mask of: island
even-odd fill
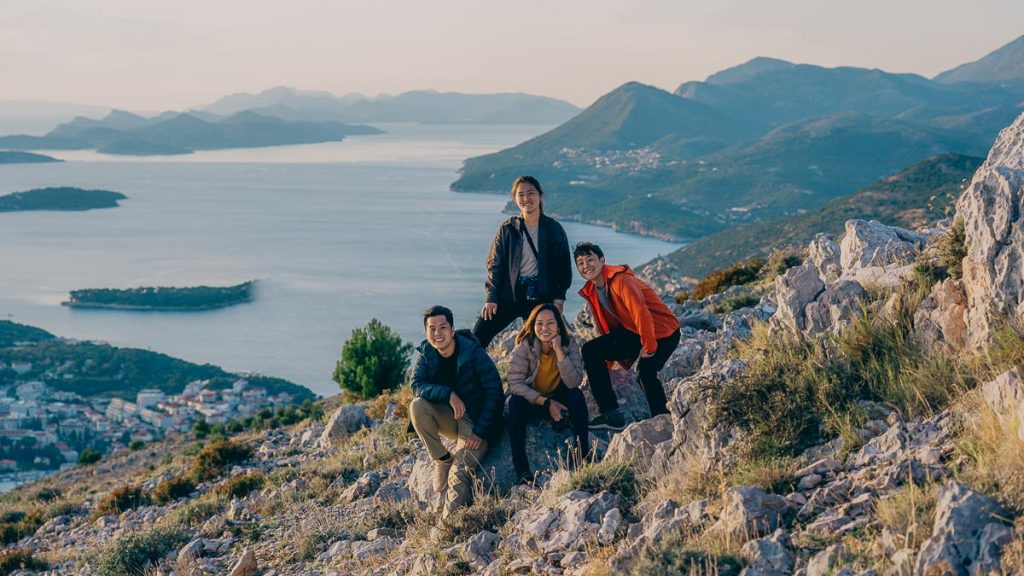
[[[127,289],[87,289],[71,291],[69,300],[61,305],[78,308],[92,308],[126,310],[159,311],[198,311],[222,308],[252,301],[255,281],[249,281],[238,285],[223,287],[200,286],[192,287],[143,287]]]
[[[89,190],[71,187],[50,187],[13,193],[0,197],[0,212],[29,211],[47,210],[52,211],[80,211],[119,207],[118,202],[128,197],[120,193],[106,190]]]
[[[50,156],[39,154],[20,151],[16,151],[0,150],[0,164],[42,163],[51,163],[62,162],[64,161]]]

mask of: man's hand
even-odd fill
[[[452,391],[450,395],[449,403],[454,413],[454,418],[457,420],[461,419],[465,414],[466,410],[465,405],[459,396],[453,391]]]
[[[549,414],[553,421],[557,422],[561,421],[562,417],[562,411],[567,409],[566,407],[557,401],[551,400],[549,406]]]
[[[497,303],[485,303],[481,311],[481,318],[485,320],[490,321],[496,313],[498,307]]]
[[[642,347],[639,353],[639,358],[643,359],[644,358],[649,358],[653,356],[653,353],[649,353],[644,349]]]
[[[483,442],[481,438],[474,433],[464,440],[464,448],[471,450],[476,450],[480,448]]]

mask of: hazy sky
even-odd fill
[[[851,65],[931,75],[990,52],[1024,33],[1024,0],[859,0],[624,0],[360,0],[0,0],[0,99],[46,99],[152,110],[205,104],[225,94],[288,85],[303,89],[374,94],[427,88],[469,92],[521,91],[563,98],[583,106],[622,83],[634,80],[672,90],[683,81],[704,79],[708,74],[761,55],[830,66]]]

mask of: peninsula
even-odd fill
[[[0,164],[40,163],[48,163],[63,162],[62,160],[45,155],[20,151],[16,151],[0,150]]]
[[[103,190],[89,190],[71,187],[50,187],[8,194],[0,197],[0,212],[29,211],[47,210],[54,211],[82,211],[87,210],[119,207],[118,201],[128,197],[118,192]]]
[[[193,287],[144,287],[125,289],[87,289],[71,291],[69,300],[61,303],[66,306],[81,308],[94,308],[128,310],[161,311],[193,311],[208,310],[227,307],[251,301],[253,297],[254,280],[233,286],[223,287],[197,286]]]

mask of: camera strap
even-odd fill
[[[527,242],[531,250],[539,265],[540,261],[539,254],[525,223],[525,219],[521,218],[522,227],[521,231]],[[540,226],[538,222],[538,234],[539,236]]]

